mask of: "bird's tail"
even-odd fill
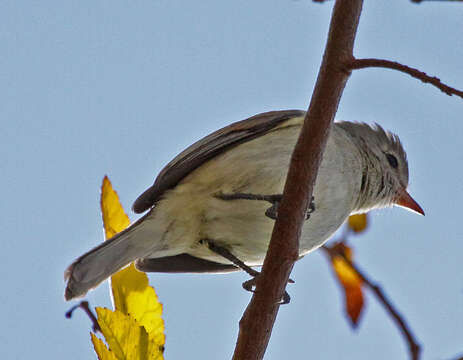
[[[65,271],[64,277],[67,282],[67,286],[65,292],[65,299],[68,300],[83,296],[90,290],[123,267],[135,260],[144,256],[147,252],[146,243],[140,240],[142,233],[146,231],[145,227],[142,223],[147,214],[134,223],[128,228],[76,259]]]

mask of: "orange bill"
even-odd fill
[[[395,204],[397,205],[408,209],[424,216],[425,214],[423,210],[417,202],[410,196],[406,190],[403,190],[398,196],[395,200]]]

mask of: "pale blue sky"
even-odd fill
[[[82,312],[69,321],[63,315],[72,304],[63,301],[63,270],[74,258],[103,240],[98,188],[107,173],[128,212],[134,199],[152,183],[159,170],[184,147],[219,127],[263,111],[307,107],[320,62],[333,1],[322,5],[307,0],[201,1],[154,0],[128,1],[4,1],[0,1],[0,184],[2,191],[0,272],[2,276],[1,302],[0,353],[2,359],[95,359],[89,338],[90,323]],[[358,264],[379,281],[410,324],[424,348],[424,359],[445,359],[463,351],[463,305],[461,208],[463,201],[462,100],[442,94],[434,88],[396,72],[384,70],[355,71],[348,84],[336,118],[378,123],[400,135],[410,158],[411,193],[427,212],[424,218],[397,208],[373,213],[369,232],[353,240]],[[287,287],[293,302],[281,308],[265,359],[408,359],[401,335],[375,300],[367,293],[367,307],[357,331],[352,331],[344,318],[342,299],[323,254],[316,252],[298,262],[291,277],[297,282]],[[432,2],[416,5],[405,0],[383,1],[365,0],[355,52],[359,57],[383,57],[415,66],[463,89],[463,4]],[[150,275],[150,280],[164,305],[166,325],[166,359],[227,359],[232,355],[240,318],[251,296],[240,287],[246,275]],[[106,283],[88,295],[91,305],[110,306]]]

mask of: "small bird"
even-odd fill
[[[160,173],[153,184],[134,202],[133,209],[136,213],[148,212],[126,229],[78,258],[65,271],[66,288],[65,299],[70,300],[81,296],[120,269],[134,261],[139,270],[147,272],[164,272],[219,273],[243,269],[249,272],[252,267],[262,265],[267,250],[282,194],[292,152],[303,124],[305,111],[287,110],[263,113],[225,127],[196,142],[173,159]],[[371,126],[363,123],[335,122],[331,127],[313,193],[313,198],[301,233],[299,253],[301,258],[326,242],[351,214],[366,212],[373,209],[398,205],[424,215],[423,211],[408,193],[408,166],[406,154],[398,137],[377,125]]]

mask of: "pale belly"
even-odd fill
[[[241,260],[250,265],[261,265],[266,255],[274,224],[274,220],[267,217],[264,213],[271,204],[263,201],[245,200],[229,200],[228,204],[218,203],[224,201],[213,199],[210,203],[217,203],[217,207],[209,206],[206,212],[197,238],[208,239],[212,241],[217,245],[225,247]],[[315,210],[304,223],[300,240],[299,254],[302,256],[322,245],[343,223],[351,212],[351,200],[340,192],[337,197],[335,191],[328,188],[326,193],[322,192],[316,187],[314,195]],[[221,263],[229,263],[223,258],[210,251],[206,245],[195,240],[190,247],[187,252],[194,256]],[[331,196],[327,196],[330,192]]]
[[[247,148],[245,154],[254,153],[253,160],[258,167],[246,167],[250,160],[243,159],[239,152],[231,151],[217,161],[212,161],[186,178],[184,182],[168,193],[163,201],[159,203],[152,219],[152,229],[156,228],[157,238],[162,237],[163,251],[158,248],[149,257],[170,256],[185,253],[201,258],[221,263],[229,263],[226,259],[212,252],[202,240],[206,239],[226,248],[239,259],[250,265],[261,265],[265,257],[275,221],[265,216],[265,211],[271,206],[270,202],[253,200],[220,200],[213,195],[220,193],[230,194],[239,192],[266,195],[282,194],[292,146],[286,142],[278,143],[278,139],[271,141],[267,138],[265,146],[257,140],[241,145]],[[354,174],[359,172],[355,167],[357,160],[344,157],[340,162],[339,145],[329,139],[314,191],[315,210],[304,224],[300,241],[300,255],[304,255],[322,245],[342,224],[353,210],[360,179],[355,179]],[[268,152],[262,152],[261,148],[268,149]],[[275,167],[275,162],[279,163],[280,167]],[[298,133],[296,128],[294,138]]]
[[[222,200],[215,197],[208,191],[198,188],[188,188],[195,185],[191,185],[184,191],[180,191],[169,198],[168,206],[162,206],[158,209],[169,219],[163,237],[166,244],[166,251],[158,252],[153,257],[169,256],[184,253],[219,263],[229,263],[229,261],[211,251],[202,240],[213,241],[216,245],[224,247],[246,264],[251,265],[261,265],[266,254],[274,225],[274,221],[265,215],[265,211],[271,206],[270,202],[253,200]],[[322,167],[319,176],[321,177],[314,190],[314,198],[315,210],[304,223],[300,240],[300,255],[302,256],[322,245],[343,223],[352,211],[353,205],[352,190],[347,186],[339,186],[338,176],[328,176]],[[283,185],[279,183],[278,188],[273,188],[271,192],[265,195],[282,193]],[[258,192],[245,189],[255,194]]]

